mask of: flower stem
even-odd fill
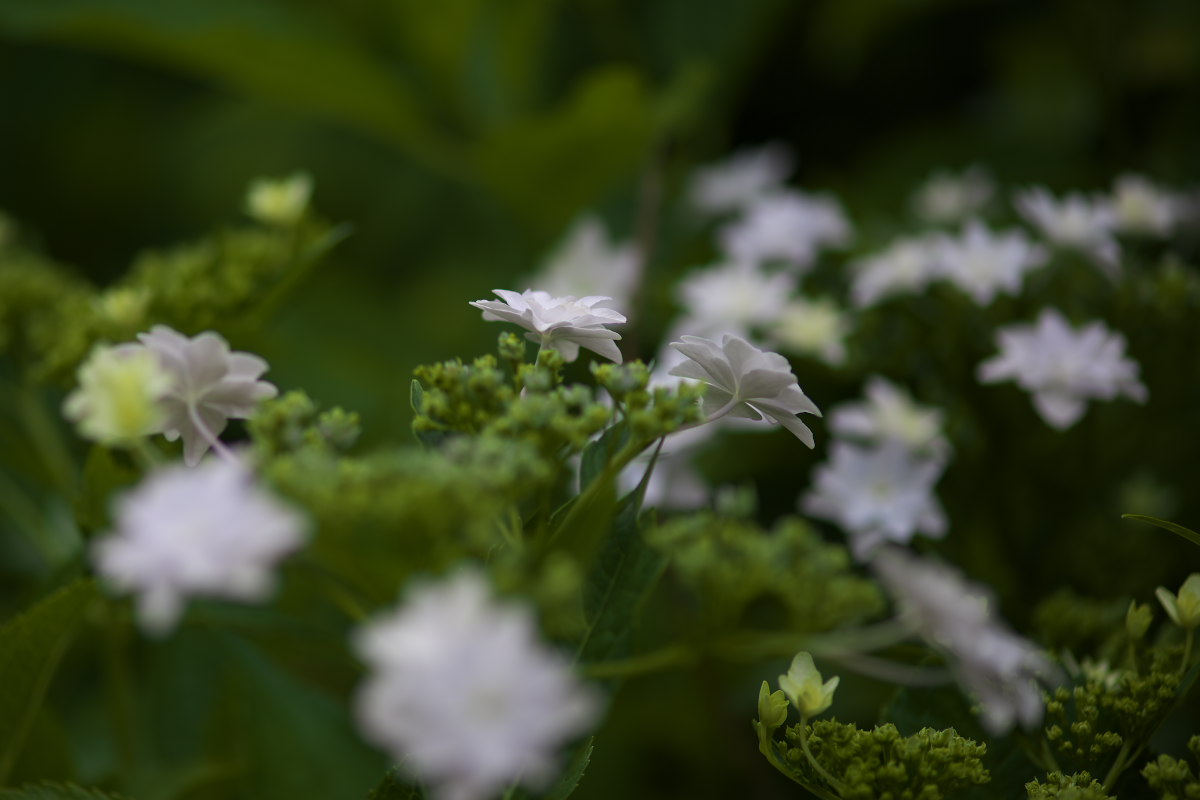
[[[618,660],[597,663],[584,666],[581,670],[586,677],[593,679],[609,679],[628,678],[690,666],[698,660],[698,654],[685,645],[675,644],[640,655]]]
[[[1182,676],[1186,671],[1191,658],[1191,654],[1194,642],[1194,628],[1188,628],[1185,633],[1185,641],[1182,659],[1178,673]]]
[[[1126,739],[1116,757],[1109,771],[1103,781],[1103,786],[1105,793],[1108,793],[1117,779],[1124,770],[1128,763],[1127,757],[1129,753],[1130,745],[1129,739]]]
[[[839,795],[844,794],[844,786],[819,764],[813,755],[809,747],[807,730],[808,724],[808,715],[803,715],[798,730],[802,750],[813,769]]]
[[[218,456],[230,463],[241,466],[241,462],[237,457],[215,434],[204,422],[194,404],[188,403],[188,417],[197,430]]]

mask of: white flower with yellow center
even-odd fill
[[[921,221],[934,224],[950,224],[960,222],[981,212],[991,200],[995,191],[994,182],[986,170],[978,165],[973,165],[958,174],[943,170],[935,171],[915,192],[912,199],[913,210]]]
[[[1120,273],[1120,248],[1113,235],[1116,220],[1111,205],[1102,197],[1088,197],[1079,193],[1070,193],[1058,200],[1043,187],[1035,187],[1018,193],[1015,199],[1015,206],[1023,218],[1037,229],[1051,243],[1063,248],[1076,250],[1086,255],[1108,276],[1115,279]]]
[[[1024,233],[1016,230],[1002,233],[993,233],[979,220],[971,219],[957,237],[946,237],[942,242],[940,256],[942,274],[980,305],[989,305],[999,293],[1019,294],[1026,273],[1047,263],[1048,255],[1044,249],[1032,243]]]
[[[841,365],[846,359],[846,347],[845,340],[852,330],[852,319],[833,300],[826,298],[811,299],[803,297],[796,297],[786,305],[767,329],[767,336],[784,351],[810,356],[833,366]]]
[[[677,296],[684,309],[687,329],[698,335],[713,335],[730,332],[748,333],[750,329],[769,324],[782,314],[786,306],[788,296],[796,289],[796,277],[787,274],[767,272],[755,264],[747,262],[728,262],[692,272],[678,285]],[[682,322],[673,327],[678,328],[685,327]]]
[[[76,424],[82,437],[107,445],[126,445],[141,437],[158,432],[167,416],[163,401],[172,386],[171,377],[154,354],[140,345],[128,344],[116,346],[97,345],[77,371],[78,387],[66,398],[63,408],[64,415]]]
[[[859,260],[850,265],[853,272],[851,294],[854,304],[860,308],[871,306],[888,297],[903,294],[918,294],[924,291],[929,284],[941,276],[941,238],[937,235],[925,235],[917,237],[904,237],[894,240],[883,252]]]
[[[1180,213],[1180,203],[1174,195],[1155,184],[1143,175],[1123,174],[1115,180],[1111,202],[1116,228],[1119,232],[1148,236],[1165,237],[1169,235]]]
[[[872,376],[867,383],[865,391],[866,401],[842,404],[831,411],[829,419],[830,429],[840,436],[864,441],[873,445],[896,440],[917,454],[927,454],[942,458],[948,455],[951,447],[942,432],[944,414],[941,410],[920,405],[904,390],[882,377]]]
[[[623,356],[614,342],[621,339],[620,335],[604,326],[626,323],[625,315],[603,305],[612,299],[602,296],[587,296],[580,298],[572,296],[555,297],[544,291],[527,290],[522,293],[506,290],[492,290],[503,302],[487,300],[472,301],[468,304],[482,310],[484,321],[501,321],[513,323],[525,329],[527,338],[543,347],[555,349],[568,362],[577,359],[581,346],[620,364]]]

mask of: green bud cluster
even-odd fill
[[[1039,603],[1034,612],[1034,627],[1038,641],[1052,651],[1066,650],[1078,654],[1090,653],[1099,658],[1115,660],[1127,635],[1123,624],[1129,607],[1127,599],[1100,600],[1079,596],[1067,588],[1054,593]]]
[[[1143,777],[1160,800],[1200,800],[1200,781],[1193,772],[1190,765],[1184,759],[1178,759],[1165,755],[1160,755],[1157,759],[1146,764],[1141,773]],[[1200,763],[1200,736],[1192,736],[1187,744],[1194,760]]]
[[[269,459],[310,447],[324,448],[339,451],[349,450],[357,440],[361,430],[358,414],[337,407],[321,412],[314,401],[303,391],[295,390],[262,403],[246,426],[260,457]]]
[[[419,400],[414,396],[415,417],[412,428],[419,435],[428,432],[449,432],[476,435],[506,412],[518,392],[494,356],[487,355],[476,359],[468,366],[457,359],[418,367],[413,371],[420,388]]]
[[[707,387],[699,383],[683,383],[673,389],[660,387],[649,389],[649,369],[639,360],[622,365],[610,364],[593,364],[592,371],[598,384],[608,392],[629,423],[633,434],[638,440],[649,441],[670,433],[684,426],[698,422],[702,417],[700,402]]]
[[[60,338],[75,334],[75,330],[60,330],[60,308],[78,309],[87,305],[91,290],[87,283],[71,274],[68,270],[32,252],[10,246],[0,252],[0,356],[9,356],[24,366],[39,359],[43,353],[56,346]],[[90,349],[91,341],[85,339],[72,343],[83,353]]]
[[[1025,786],[1029,800],[1116,800],[1106,793],[1101,783],[1093,779],[1088,772],[1084,771],[1068,775],[1058,772],[1048,773],[1046,783],[1041,783],[1036,779]]]

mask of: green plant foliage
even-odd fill
[[[1100,782],[1095,780],[1085,771],[1066,776],[1060,772],[1053,772],[1046,776],[1046,783],[1035,780],[1025,785],[1029,800],[1115,800],[1104,789]]]
[[[1160,800],[1193,800],[1200,797],[1200,781],[1195,776],[1189,763],[1183,759],[1178,759],[1165,755],[1161,755],[1156,759],[1147,763],[1140,773]],[[1188,742],[1188,747],[1194,761],[1200,762],[1200,736],[1192,736]]]
[[[0,797],[4,800],[121,800],[120,796],[95,789],[87,788],[66,784],[43,783],[35,786],[29,786],[16,789],[6,789],[0,788]]]

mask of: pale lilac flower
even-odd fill
[[[1123,174],[1115,180],[1111,202],[1116,230],[1123,233],[1161,237],[1169,236],[1181,211],[1179,200],[1174,194],[1163,189],[1141,174]]]
[[[537,343],[542,347],[555,349],[568,362],[576,360],[581,346],[617,363],[621,363],[622,355],[614,342],[621,339],[620,335],[604,326],[626,323],[625,315],[602,305],[612,299],[604,296],[586,296],[579,298],[572,296],[555,297],[544,291],[527,290],[522,293],[506,290],[493,290],[504,302],[485,300],[474,301],[469,304],[483,311],[483,320],[511,322],[527,330],[526,338]]]
[[[265,599],[273,590],[275,565],[302,545],[308,525],[303,516],[255,482],[253,476],[238,464],[221,460],[211,460],[195,468],[174,466],[149,474],[136,488],[118,497],[114,507],[115,530],[96,541],[92,553],[97,572],[118,591],[136,593],[138,621],[148,633],[161,635],[173,629],[189,597],[226,598],[248,602]]]
[[[817,406],[801,390],[787,360],[778,354],[763,351],[738,336],[725,335],[720,343],[694,336],[683,336],[681,341],[669,345],[689,359],[670,370],[670,375],[700,381],[709,385],[704,398],[704,410],[709,422],[724,416],[739,417],[754,420],[766,419],[780,423],[810,448],[815,447],[812,432],[796,415],[802,413],[821,414]]]
[[[978,304],[984,306],[990,304],[998,293],[1019,294],[1025,273],[1045,264],[1049,257],[1045,249],[1034,244],[1022,231],[1016,230],[1003,233],[993,233],[977,218],[966,223],[958,238],[943,238],[940,255],[941,267],[944,276],[966,293]]]
[[[1039,680],[1053,681],[1059,672],[1039,648],[1014,633],[996,614],[996,600],[984,586],[968,582],[957,570],[932,560],[921,559],[900,548],[888,546],[876,555],[870,564],[896,604],[902,620],[929,643],[945,654],[960,685],[980,703],[983,726],[994,735],[1002,735],[1018,724],[1029,729],[1041,720],[1044,708]]]
[[[847,354],[845,341],[853,327],[852,318],[830,298],[808,298],[801,296],[791,300],[767,327],[766,336],[783,351],[810,356],[834,367],[843,364]]]
[[[1065,430],[1074,424],[1084,415],[1089,399],[1110,400],[1122,395],[1138,402],[1146,402],[1148,391],[1138,378],[1139,365],[1125,355],[1126,341],[1121,334],[1110,331],[1102,322],[1094,321],[1075,331],[1057,309],[1046,308],[1042,311],[1035,325],[1019,324],[1001,328],[997,333],[999,354],[979,365],[977,375],[982,383],[992,383],[1013,379],[1024,390],[1032,392],[1035,408],[1047,423],[1056,429]]]
[[[703,212],[717,214],[739,211],[761,196],[782,186],[792,169],[792,156],[787,147],[779,143],[770,143],[756,148],[739,151],[722,162],[697,170],[689,188],[689,197],[692,205]]]
[[[861,308],[870,306],[889,296],[921,293],[934,280],[941,277],[941,238],[936,235],[923,235],[916,237],[905,237],[897,239],[880,253],[854,262],[851,266],[854,273],[851,294],[855,305]]]
[[[277,396],[275,385],[258,379],[268,368],[267,362],[254,354],[230,350],[227,341],[217,333],[209,331],[190,338],[164,325],[156,325],[147,333],[138,334],[139,341],[157,356],[172,378],[171,388],[163,401],[166,417],[161,429],[168,440],[183,439],[185,464],[193,467],[210,447],[223,450],[218,438],[230,420],[249,418],[262,400]]]
[[[1116,220],[1111,205],[1100,197],[1089,198],[1079,193],[1069,193],[1059,201],[1043,187],[1034,187],[1018,193],[1015,199],[1015,205],[1019,213],[1051,243],[1064,248],[1078,250],[1086,255],[1111,278],[1116,278],[1120,271],[1120,248],[1113,235]]]
[[[719,236],[722,248],[726,255],[735,261],[757,264],[780,262],[798,271],[810,269],[821,249],[843,246],[849,242],[851,235],[850,225],[838,202],[832,196],[807,194],[791,190],[781,190],[755,199],[745,210],[739,219],[722,227]]]
[[[532,281],[551,296],[605,296],[611,298],[613,306],[628,309],[640,279],[640,257],[633,243],[621,243],[610,239],[602,219],[593,215],[586,215],[576,221],[544,263],[537,279]]]
[[[692,272],[677,286],[677,295],[684,309],[688,330],[706,336],[729,332],[746,333],[752,328],[769,324],[778,318],[786,306],[788,298],[796,287],[796,277],[783,273],[771,273],[750,262],[731,262]]]
[[[913,209],[919,219],[930,224],[951,224],[961,222],[982,212],[994,195],[995,185],[987,170],[978,165],[972,165],[960,173],[941,170],[934,172],[914,194],[912,200]]]
[[[801,507],[808,514],[832,521],[846,531],[855,558],[863,559],[886,541],[906,543],[918,532],[932,538],[944,537],[947,527],[946,518],[933,488],[945,468],[941,459],[916,457],[902,444],[893,441],[869,448],[836,441],[832,446],[830,459],[816,468],[813,487],[801,498]]]
[[[832,409],[829,418],[829,426],[832,432],[842,437],[860,440],[869,444],[881,444],[891,441],[899,442],[916,454],[928,454],[944,460],[951,448],[943,433],[944,415],[940,409],[927,407],[916,403],[906,391],[880,376],[872,376],[867,383],[865,391],[866,401],[845,403]]]
[[[387,751],[405,770],[431,787],[436,800],[484,800],[498,796],[516,782],[537,790],[544,789],[557,772],[561,747],[590,728],[598,714],[597,696],[573,675],[567,662],[540,641],[532,612],[523,606],[495,600],[484,578],[474,571],[464,571],[438,584],[427,584],[411,589],[404,604],[359,628],[354,635],[354,647],[369,669],[356,700],[357,721],[366,739]]]

